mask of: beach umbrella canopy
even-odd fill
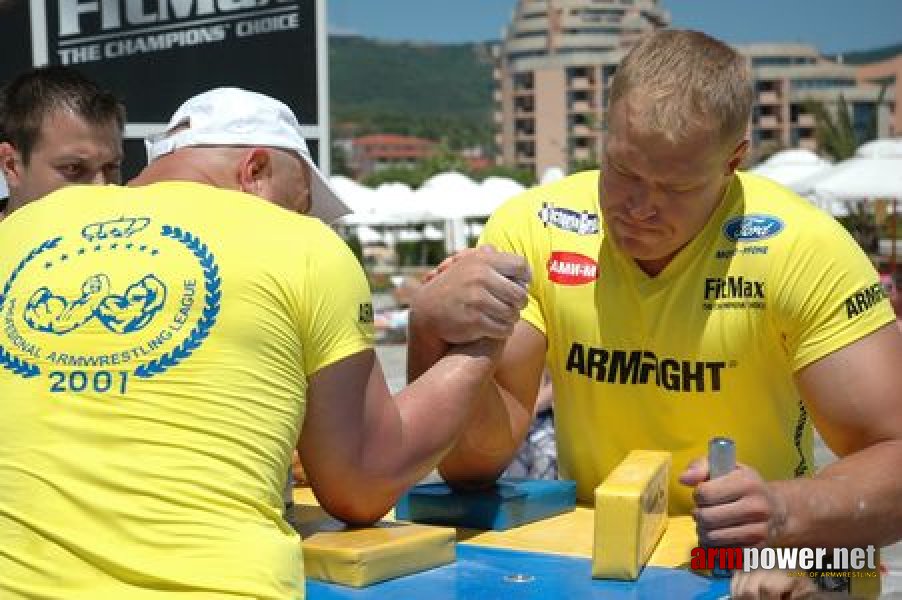
[[[429,224],[424,227],[423,234],[423,239],[430,241],[436,241],[444,239],[444,233],[439,229],[431,224]]]
[[[809,189],[804,191],[811,193],[819,199],[866,199],[889,198],[902,199],[902,157],[878,157],[856,156],[839,163],[827,171],[807,179],[804,183]]]
[[[814,175],[824,172],[831,167],[831,163],[809,150],[803,149],[789,149],[776,153],[764,162],[749,170],[754,173],[768,178],[793,189],[796,184]]]
[[[863,144],[856,150],[856,156],[875,158],[902,158],[902,138],[880,138]]]
[[[559,167],[548,167],[541,176],[540,180],[540,184],[545,184],[553,182],[564,178],[565,174],[563,170]]]
[[[420,241],[424,239],[423,234],[414,229],[406,228],[402,229],[398,232],[398,240],[401,242],[416,242]]]
[[[483,194],[485,213],[473,216],[488,216],[509,199],[519,194],[525,190],[524,186],[517,182],[509,178],[503,177],[488,177],[481,184]]]
[[[380,244],[384,243],[384,237],[381,233],[369,226],[363,225],[356,227],[355,233],[360,242],[365,245]]]
[[[483,191],[479,184],[462,174],[455,172],[447,172],[438,174],[426,180],[416,193],[418,203],[425,206],[434,214],[442,219],[458,219],[473,216],[474,212],[481,212],[481,206],[483,202]]]

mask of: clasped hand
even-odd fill
[[[467,250],[447,259],[427,275],[424,285],[418,292],[412,304],[413,314],[428,323],[433,332],[448,344],[462,344],[482,338],[504,339],[510,335],[527,300],[526,286],[532,277],[524,257],[497,251],[488,245],[474,249]]]

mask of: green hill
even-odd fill
[[[489,45],[485,43],[452,45],[394,42],[386,42],[354,36],[331,36],[329,42],[332,125],[336,130],[349,129],[354,135],[378,131],[414,135],[445,140],[457,147],[474,143],[485,143],[491,140],[492,82],[492,61]]]
[[[332,125],[334,138],[382,132],[412,135],[445,141],[453,148],[475,145],[491,146],[493,134],[492,68],[491,42],[450,45],[376,40],[357,36],[330,36],[329,45]],[[902,52],[902,43],[873,49],[844,53],[841,59],[847,64],[855,65],[884,60]]]

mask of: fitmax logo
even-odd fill
[[[83,30],[83,18],[100,15],[100,27],[103,32],[118,29],[124,26],[144,26],[197,17],[203,17],[252,9],[273,5],[295,4],[297,0],[152,0],[148,3],[143,0],[59,0],[59,37],[65,37],[97,32]]]
[[[765,295],[764,288],[764,282],[746,279],[742,276],[729,276],[725,278],[706,278],[705,283],[704,298],[709,301],[713,300],[730,299],[764,299]]]

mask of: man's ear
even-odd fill
[[[245,153],[239,163],[238,178],[240,189],[245,192],[264,197],[272,176],[272,156],[266,148],[255,147]]]
[[[744,139],[737,144],[737,145],[734,149],[727,163],[727,171],[724,175],[731,175],[741,166],[749,148],[749,139]]]
[[[8,186],[13,187],[18,187],[21,176],[22,163],[20,153],[8,142],[2,142],[0,145],[0,171],[6,180]]]

